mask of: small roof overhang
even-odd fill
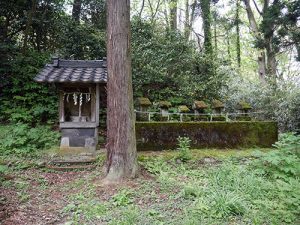
[[[106,59],[100,60],[61,60],[55,57],[52,64],[47,64],[39,73],[34,79],[35,81],[43,83],[107,83],[107,74]]]

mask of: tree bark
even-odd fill
[[[139,17],[141,20],[143,9],[144,9],[145,1],[146,0],[142,0],[142,3],[141,8],[139,12]]]
[[[211,17],[210,4],[210,0],[201,0],[200,3],[202,17],[203,21],[204,35],[204,47],[206,54],[210,55],[211,59],[212,58],[213,50],[212,43],[211,24]]]
[[[189,28],[190,23],[190,19],[189,0],[185,0],[185,18],[184,31],[184,35],[187,40],[189,38],[190,30],[190,26]]]
[[[133,93],[132,86],[131,63],[130,42],[131,38],[130,25],[130,0],[108,0],[107,3],[108,18],[107,23],[107,55],[108,75],[107,90],[108,94],[107,135],[108,140],[107,145],[107,156],[106,171],[107,173],[106,180],[111,181],[118,181],[123,179],[136,177],[138,169],[137,162],[136,142],[135,135],[135,123],[133,107]]]
[[[235,20],[236,24],[236,47],[237,55],[236,55],[238,67],[240,70],[241,64],[241,56],[240,39],[240,18],[239,14],[240,8],[240,0],[236,0],[236,13],[235,17],[236,16]]]
[[[217,56],[218,50],[218,45],[217,41],[218,43],[217,36],[217,12],[214,12],[213,16],[214,18],[214,50],[215,56]]]
[[[259,33],[259,29],[253,13],[251,8],[249,0],[243,0],[246,7],[246,10],[247,14],[251,29],[253,31],[254,35],[257,39],[261,39],[261,34]],[[266,74],[266,59],[265,52],[264,50],[260,50],[258,54],[258,61],[257,59],[258,65],[258,71],[259,77],[262,82],[265,82]]]
[[[177,0],[170,0],[170,22],[171,30],[175,31],[176,29],[177,31]]]
[[[231,54],[230,45],[230,41],[229,32],[227,28],[226,31],[226,37],[227,51],[228,56],[230,63],[231,61]]]
[[[24,54],[27,50],[28,41],[29,35],[30,32],[32,27],[32,23],[33,17],[34,17],[36,12],[37,0],[32,0],[32,5],[31,9],[28,13],[28,19],[27,17],[26,27],[24,33],[23,51]]]
[[[79,23],[80,19],[81,9],[81,0],[74,0],[73,5],[72,13],[72,17],[75,22]]]

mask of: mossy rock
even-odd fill
[[[197,110],[201,109],[205,109],[208,108],[207,104],[203,101],[194,101],[193,108],[193,109],[197,109]]]
[[[248,110],[252,109],[251,105],[248,103],[244,101],[240,101],[237,105],[237,108],[240,110]]]
[[[148,98],[144,97],[140,97],[138,98],[137,99],[137,104],[140,106],[150,106],[153,104],[151,102]]]
[[[178,111],[182,113],[186,113],[190,111],[190,109],[185,105],[181,105],[178,107]]]
[[[159,101],[159,107],[162,108],[167,109],[171,107],[172,106],[170,102],[166,101]]]
[[[212,116],[212,121],[226,121],[226,117],[224,116]]]
[[[221,109],[225,107],[223,102],[222,102],[219,100],[213,100],[212,103],[212,108],[215,109]]]
[[[253,119],[251,117],[247,116],[238,116],[234,119],[236,119],[236,121],[250,121]]]

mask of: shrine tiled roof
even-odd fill
[[[38,82],[51,83],[107,83],[107,76],[106,59],[100,60],[62,60],[57,58],[53,60],[53,64],[47,64],[39,73],[34,79],[34,80]]]

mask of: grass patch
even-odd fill
[[[73,171],[69,172],[54,172],[32,169],[34,175],[19,169],[12,170],[6,166],[3,170],[5,174],[14,174],[17,178],[9,182],[10,188],[6,184],[5,189],[15,189],[22,208],[31,207],[32,195],[36,195],[35,201],[40,208],[43,204],[58,205],[52,213],[63,219],[55,221],[64,224],[179,224],[228,224],[232,225],[251,224],[298,224],[300,216],[299,147],[300,147],[299,138],[288,135],[272,149],[261,149],[257,148],[247,149],[192,149],[187,152],[192,156],[187,160],[179,160],[187,157],[178,157],[182,150],[186,151],[188,146],[174,151],[152,152],[138,152],[138,159],[142,175],[136,179],[116,185],[108,186],[101,185],[100,179],[104,156],[99,156],[99,166],[96,171],[84,172]],[[32,191],[32,182],[36,183],[36,188]],[[53,199],[53,196],[61,196],[62,200],[58,198]],[[25,177],[20,178],[20,174]],[[44,197],[47,192],[48,197]]]

